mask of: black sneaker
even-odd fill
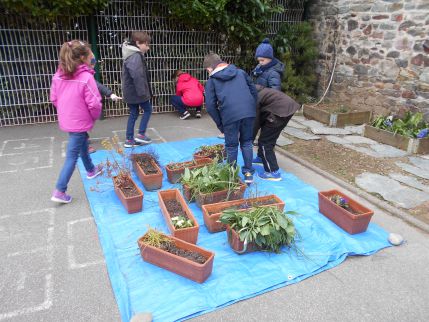
[[[191,116],[191,114],[187,111],[185,111],[181,116],[180,114],[180,119],[183,120],[184,120]]]
[[[253,174],[249,173],[251,172],[247,172],[244,174],[245,182],[247,185],[251,185],[253,182]]]
[[[196,118],[201,118],[201,112],[197,111],[195,115]]]
[[[134,140],[131,140],[127,139],[124,143],[124,147],[127,148],[131,148],[137,146],[141,146],[141,143]]]

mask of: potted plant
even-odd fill
[[[132,154],[132,158],[133,166],[134,170],[143,184],[146,190],[150,191],[160,189],[162,185],[163,174],[161,169],[159,166],[158,157],[153,149],[147,149],[144,153]]]
[[[268,195],[253,198],[243,199],[234,200],[211,204],[207,204],[202,206],[203,216],[204,222],[209,232],[218,232],[226,230],[226,225],[219,221],[222,212],[229,209],[233,209],[239,211],[244,211],[250,208],[255,207],[261,207],[274,206],[283,212],[285,203],[275,195]]]
[[[198,238],[199,226],[197,221],[193,215],[186,202],[178,189],[173,189],[169,190],[158,191],[159,203],[161,210],[171,234],[175,237],[186,241],[190,243],[196,244]]]
[[[357,234],[366,231],[367,228],[373,214],[373,211],[365,207],[356,201],[337,190],[329,190],[329,191],[318,192],[319,204],[319,211],[321,213],[350,234]]]
[[[212,272],[214,257],[214,253],[172,236],[167,236],[160,232],[153,229],[149,229],[146,234],[139,239],[138,243],[143,260],[147,262],[168,270],[199,283],[203,283]]]
[[[195,160],[196,159],[209,158],[214,159],[216,158],[218,162],[221,162],[226,159],[226,153],[224,144],[217,144],[215,145],[204,145],[200,146],[194,154],[193,156]]]
[[[115,136],[111,139],[106,139],[102,141],[103,147],[110,152],[111,160],[107,159],[104,165],[104,170],[108,177],[111,177],[113,181],[114,190],[120,200],[129,213],[133,213],[140,212],[143,207],[143,193],[132,179],[130,170],[129,161],[127,156],[122,148],[119,144],[119,138]]]
[[[231,209],[224,211],[220,217],[220,221],[227,226],[227,231],[228,241],[231,247],[236,253],[241,254],[257,250],[261,250],[278,253],[280,252],[282,247],[286,246],[290,247],[294,244],[297,233],[293,221],[287,215],[296,213],[291,211],[285,213],[276,207],[256,207],[243,211]]]
[[[355,124],[355,125],[368,123],[370,121],[372,113],[371,111],[361,111],[353,110],[349,107],[345,105],[341,104],[323,104],[315,106],[304,105],[303,109],[303,113],[306,118],[315,120],[333,127],[343,127],[348,124]]]
[[[204,167],[192,170],[186,169],[182,178],[183,189],[185,198],[190,201],[195,199],[198,205],[200,206],[204,204],[213,203],[230,200],[234,200],[242,198],[246,188],[246,186],[241,180],[239,176],[239,168],[226,163],[220,163],[215,162],[205,165]]]
[[[190,161],[180,162],[174,162],[170,163],[165,166],[167,174],[168,180],[169,182],[174,184],[180,181],[181,178],[186,168],[190,169],[190,170],[202,167],[206,164],[212,163],[214,161],[210,158],[199,158]]]
[[[423,120],[423,113],[415,113],[407,112],[403,118],[391,116],[377,116],[371,125],[366,125],[364,131],[364,136],[384,144],[387,144],[406,151],[410,153],[424,154],[429,153],[429,124]]]

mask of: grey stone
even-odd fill
[[[394,80],[397,76],[399,72],[399,69],[395,62],[390,60],[385,60],[380,63],[380,73],[388,78],[393,78]]]
[[[296,121],[300,123],[302,123],[302,122],[307,120],[304,116],[295,114],[292,118],[291,120]]]
[[[365,11],[364,12],[370,9],[371,9],[372,12],[387,12],[387,5],[383,4],[379,2],[376,2],[373,6],[370,5],[368,9],[364,10],[361,11]]]
[[[350,135],[352,136],[347,136],[343,138],[347,141],[349,141],[346,143],[359,144],[368,144],[370,145],[377,144],[379,143],[371,139],[362,136]]]
[[[369,192],[380,194],[384,199],[393,203],[403,208],[410,209],[415,207],[429,200],[429,194],[423,192],[403,185],[393,179],[377,174],[365,172],[355,178],[355,183],[361,188]]]
[[[401,54],[397,51],[392,51],[388,53],[386,57],[391,58],[398,58],[400,55]]]
[[[410,162],[414,164],[416,166],[424,170],[429,172],[429,161],[420,157],[409,157]]]
[[[287,126],[288,126],[299,129],[304,129],[307,127],[297,122],[292,119],[291,119],[288,124]]]
[[[364,65],[358,64],[356,65],[354,65],[354,72],[355,70],[356,74],[361,75],[367,75],[368,73],[368,67]]]
[[[336,136],[332,135],[328,135],[327,137],[326,135],[326,139],[331,142],[334,143],[344,145],[348,143],[348,141],[341,137]]]
[[[348,125],[350,126],[345,126],[344,128],[349,131],[355,134],[362,135],[363,135],[365,125]]]
[[[406,68],[408,65],[408,60],[402,59],[395,59],[395,62],[398,67],[402,68]]]
[[[415,175],[416,176],[429,180],[429,171],[426,171],[420,168],[406,163],[400,162],[396,162],[396,165],[403,169],[405,171]]]
[[[379,27],[379,29],[384,30],[395,30],[396,28],[396,27],[390,24],[384,23],[382,23]],[[386,39],[386,36],[383,38]]]
[[[301,130],[292,128],[288,128],[286,127],[282,132],[300,139],[307,140],[318,140],[321,138],[318,136],[316,136],[305,132]]]
[[[383,144],[375,144],[370,146],[372,149],[383,157],[394,157],[392,158],[398,157],[402,157],[407,155],[407,152],[396,148],[392,146]]]
[[[426,2],[426,3],[421,4],[417,5],[417,9],[420,10],[428,10],[429,8],[429,3]]]
[[[329,127],[317,127],[313,128],[310,128],[310,129],[313,134],[320,135],[348,135],[353,134],[349,131],[341,128]]]
[[[394,233],[390,233],[388,239],[389,243],[390,243],[395,246],[397,246],[401,245],[404,241],[403,237],[401,235]]]
[[[384,40],[392,40],[396,38],[396,33],[394,32],[386,32],[384,35]]]
[[[419,190],[424,191],[429,193],[429,186],[424,184],[423,184],[414,177],[409,176],[400,174],[398,173],[389,173],[389,176],[393,179],[397,180],[397,181],[405,184],[413,188],[415,188]]]
[[[364,4],[366,3],[362,4],[356,5],[348,9],[351,11],[360,12],[366,12],[370,10],[372,6],[372,4]]]
[[[361,20],[364,21],[369,21],[371,18],[371,16],[367,15],[365,15],[361,17]]]
[[[295,142],[291,140],[282,135],[281,134],[277,140],[276,145],[281,147],[284,146],[290,145],[294,143]]]
[[[356,51],[355,47],[351,46],[347,48],[346,51],[346,52],[352,56],[353,56],[355,55],[357,51]]]
[[[419,77],[420,81],[427,83],[429,83],[429,68],[424,68],[422,72]]]
[[[349,66],[345,65],[339,65],[336,69],[337,73],[339,73],[343,74],[347,76],[352,76],[354,72],[353,68]]]
[[[351,31],[357,29],[359,24],[358,23],[356,20],[348,20],[347,25],[348,23],[348,31]]]
[[[320,122],[313,120],[306,120],[299,122],[307,127],[316,128],[322,128],[326,127],[326,125]]]
[[[344,148],[345,147],[358,152],[361,153],[362,153],[375,158],[382,158],[383,156],[377,153],[373,150],[367,147],[358,146],[351,144],[344,144]]]
[[[416,26],[415,22],[413,21],[407,20],[409,21],[405,21],[401,23],[398,29],[399,31],[403,30],[407,30],[408,28]]]

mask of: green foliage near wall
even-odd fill
[[[90,15],[95,11],[106,7],[110,2],[110,0],[23,0],[19,1],[15,0],[1,0],[0,5],[0,9],[6,10],[9,14],[30,15],[36,19],[41,19],[49,21],[61,16],[75,17],[85,15]]]
[[[282,83],[282,90],[302,103],[308,102],[315,94],[317,78],[315,70],[316,66],[316,60],[318,56],[318,51],[317,44],[313,38],[313,29],[310,23],[304,22],[296,25],[284,24],[274,38],[272,44],[277,56],[285,65],[285,71]]]

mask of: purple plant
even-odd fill
[[[417,138],[423,138],[427,136],[428,136],[429,132],[429,128],[424,129],[420,130],[421,131],[417,134]]]

